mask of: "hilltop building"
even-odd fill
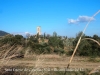
[[[39,25],[37,28],[37,34],[41,35],[41,27]]]

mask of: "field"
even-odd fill
[[[26,71],[28,74],[31,73],[31,75],[35,75],[34,74],[35,71],[33,71],[33,69],[40,72],[41,71],[38,70],[42,70],[41,72],[44,71],[43,74],[44,72],[44,75],[45,75],[45,72],[47,73],[48,72],[50,74],[49,72],[51,71],[55,72],[59,71],[57,72],[64,72],[68,63],[68,62],[70,58],[70,56],[63,56],[65,55],[60,56],[55,54],[48,54],[42,55],[44,54],[38,55],[32,54],[34,55],[28,55],[23,58],[19,58],[7,60],[1,60],[0,61],[1,64],[0,65],[3,69],[4,70],[8,72],[11,72],[12,71],[11,67],[12,68],[13,68],[15,69],[12,69],[17,72],[20,72],[21,75],[23,75],[23,70],[27,69],[27,71]],[[82,74],[80,73],[82,75],[83,75],[83,71],[84,72],[90,73],[89,72],[89,71],[96,67],[98,67],[98,69],[97,71],[96,69],[97,72],[94,73],[99,73],[99,70],[100,66],[99,68],[98,66],[100,65],[100,58],[91,59],[88,57],[79,57],[75,56],[71,64],[69,70],[68,68],[68,72],[72,71],[72,72],[71,75],[76,75],[72,73],[74,72],[73,71],[77,72],[81,71],[79,72],[82,72]],[[3,61],[3,63],[1,62]],[[94,60],[96,61],[93,61]],[[87,71],[88,69],[88,72]]]

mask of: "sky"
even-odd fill
[[[32,35],[36,34],[37,32],[36,30],[37,26],[41,26],[41,33],[44,34],[44,33],[52,35],[54,33],[52,32],[57,32],[58,35],[71,37],[75,37],[78,32],[83,31],[84,28],[91,18],[91,21],[87,28],[85,32],[85,34],[89,36],[94,36],[92,35],[96,34],[100,36],[100,13],[99,13],[94,17],[92,17],[94,14],[100,10],[100,0],[0,0],[0,30],[2,30],[12,34],[18,34],[25,35],[26,32],[28,32]]]

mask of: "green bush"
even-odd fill
[[[64,54],[65,52],[63,49],[59,48],[55,48],[54,51],[54,53],[59,54]]]

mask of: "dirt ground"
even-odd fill
[[[54,55],[56,54],[50,55],[51,54],[47,55],[28,55],[23,58],[19,59],[12,59],[4,60],[0,60],[0,66],[4,65],[5,66],[18,66],[16,65],[20,66],[24,66],[39,67],[43,67],[41,68],[46,67],[54,67],[63,68],[67,67],[68,61],[69,63],[70,56],[64,56]],[[100,62],[93,62],[88,60],[91,58],[87,57],[74,57],[72,63],[70,64],[70,68],[74,68],[87,69],[92,69],[96,67],[99,67],[100,69]],[[96,58],[96,59],[100,61],[100,58]]]

